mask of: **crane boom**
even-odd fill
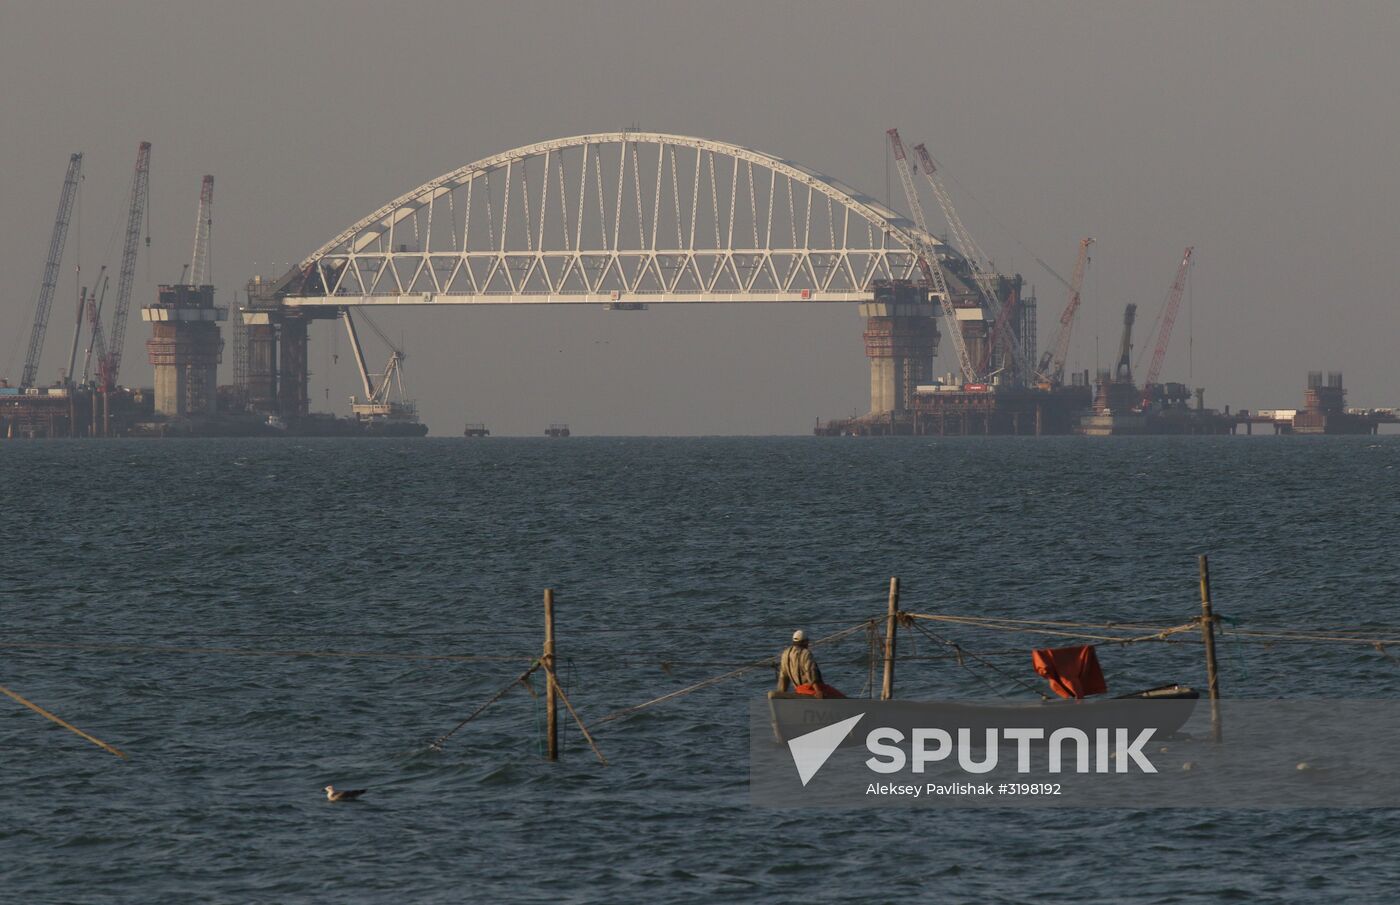
[[[38,294],[28,348],[21,379],[21,386],[27,388],[33,386],[36,377],[53,298],[55,292],[73,206],[81,171],[82,153],[74,153],[71,157],[61,192],[57,214],[54,222],[47,259]]]
[[[978,376],[971,361],[941,265],[936,253],[930,243],[926,220],[910,170],[901,139],[896,128],[892,128],[887,131],[906,196],[919,231],[916,240],[919,246],[918,264],[927,284],[936,294],[949,328],[963,380],[969,383],[976,382]]]
[[[924,144],[920,143],[914,148],[926,178],[936,197],[958,248],[962,253],[972,272],[973,280],[995,322],[1010,324],[1003,316],[1003,306],[997,294],[997,278],[986,257],[962,222],[938,173],[936,165]],[[1012,364],[1025,379],[1029,374],[1029,362],[1019,337],[1011,330],[1001,341],[1010,343]],[[994,334],[990,339],[989,348],[994,348],[998,341],[998,329],[994,326]]]
[[[83,373],[83,383],[88,383],[91,373],[91,368],[94,357],[98,364],[99,372],[103,369],[107,353],[105,340],[101,322],[101,314],[110,277],[105,274],[105,264],[97,277],[101,282],[100,291],[95,292],[96,300],[90,299],[87,306],[87,313],[90,329],[90,337],[86,352]]]
[[[1013,334],[1006,328],[1019,306],[1019,299],[1014,291],[1003,307],[995,322],[988,342],[984,350],[982,359],[979,365],[979,373],[987,374],[991,365],[993,352],[998,345],[1007,345]]]
[[[104,386],[110,390],[116,387],[123,355],[123,348],[142,222],[146,206],[151,143],[143,141],[139,145],[132,185],[121,267],[118,278],[117,294],[111,329],[111,338],[102,374]]]
[[[1132,377],[1131,356],[1132,343],[1131,339],[1132,331],[1135,321],[1137,305],[1129,302],[1125,307],[1122,336],[1120,343],[1119,355],[1114,374],[1116,380],[1123,382],[1131,381]]]
[[[188,282],[196,286],[205,285],[209,280],[209,256],[212,226],[212,210],[214,177],[206,174],[203,178]]]
[[[1059,325],[1053,344],[1042,356],[1038,370],[1042,378],[1054,384],[1063,384],[1064,369],[1074,322],[1081,302],[1082,287],[1089,258],[1089,249],[1095,241],[1091,236],[1081,239],[1079,253],[1069,286],[1069,300],[1059,320]]]
[[[64,373],[67,383],[71,386],[77,382],[74,376],[77,354],[86,307],[89,301],[88,287],[82,286],[80,290],[76,315],[76,323],[72,339],[67,367]]]
[[[1185,283],[1191,265],[1194,248],[1188,245],[1185,250],[1169,294],[1152,359],[1143,385],[1143,405],[1150,401],[1152,389],[1158,380],[1184,291]]]

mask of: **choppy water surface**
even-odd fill
[[[821,635],[883,611],[887,577],[901,575],[910,611],[1181,622],[1198,613],[1194,554],[1212,553],[1218,610],[1244,622],[1325,626],[1400,625],[1400,581],[1395,550],[1400,484],[1400,438],[1204,438],[1108,440],[493,439],[482,441],[223,441],[0,444],[0,642],[88,643],[94,650],[0,648],[0,682],[133,755],[124,763],[0,698],[0,897],[12,902],[380,901],[1125,901],[1392,901],[1400,878],[1400,817],[1392,811],[773,811],[751,808],[747,794],[747,702],[770,683],[764,671],[602,727],[597,737],[613,766],[601,770],[572,730],[559,765],[540,759],[540,705],[518,689],[435,752],[426,746],[516,675],[540,647],[540,589],[557,588],[560,647],[572,700],[590,718],[778,651],[794,626]],[[1400,665],[1378,650],[1224,644],[1222,684],[1228,694],[1400,698]],[[1113,691],[1164,681],[1204,682],[1199,645],[1100,650]],[[985,696],[986,687],[929,643],[901,642],[900,694]],[[475,661],[177,653],[108,649],[118,645],[362,651],[512,658]],[[862,635],[819,653],[829,680],[854,694],[867,684]],[[371,789],[362,804],[329,805],[318,790],[328,782]],[[997,654],[1001,667],[1032,679],[1028,654]],[[962,638],[969,645],[1013,650],[1029,640]],[[1015,682],[983,672],[997,690],[1017,694]]]

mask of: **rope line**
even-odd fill
[[[992,621],[978,617],[969,617],[927,614],[901,613],[901,617],[913,620],[935,621],[970,627],[1026,634],[1083,639],[1123,644],[1157,641],[1172,643],[1181,643],[1180,639],[1170,639],[1169,636],[1198,629],[1198,621],[1174,626],[1141,626],[1153,630],[1148,634],[1130,636],[1097,634],[1089,632],[1074,632],[1048,628],[1034,628],[1035,622],[1030,620],[1009,622]],[[1109,624],[1088,625],[1092,628],[1105,627]]]
[[[424,660],[466,662],[525,662],[533,658],[525,655],[515,656],[464,655],[332,650],[260,649],[210,647],[181,647],[148,645],[23,642],[0,642],[0,649],[39,650],[73,650],[138,653],[211,654],[245,656],[321,657],[403,660]]]
[[[445,743],[451,736],[486,710],[489,706],[497,701],[518,684],[526,684],[529,677],[543,665],[539,661],[531,662],[530,667],[521,674],[506,684],[494,695],[450,730],[428,745],[431,750],[442,751]]]
[[[1400,645],[1400,638],[1382,638],[1340,634],[1313,634],[1284,631],[1262,631],[1222,628],[1220,633],[1230,635],[1243,643],[1250,639],[1256,639],[1253,643],[1300,642],[1356,643],[1371,646],[1379,646]]]
[[[657,633],[696,632],[753,628],[777,628],[791,630],[793,624],[792,620],[714,624],[670,624],[664,627],[639,620],[617,620],[623,624],[614,627],[576,628],[571,631],[571,637],[585,638],[591,635],[608,636],[652,631]],[[377,638],[447,638],[511,636],[539,638],[539,629],[472,628],[455,631],[374,631]],[[298,631],[278,632],[198,632],[202,637],[225,638],[276,638],[303,637],[315,628],[309,628]],[[123,637],[142,634],[137,632],[106,631],[65,631],[64,637]],[[808,626],[849,625],[848,619],[800,620]],[[0,627],[0,632],[10,635],[11,631]],[[35,629],[15,630],[33,634]],[[36,634],[48,634],[41,631]]]
[[[1004,694],[963,662],[963,654],[969,656],[1003,676],[1015,682],[1030,691],[1038,695],[1044,700],[1050,699],[1040,689],[1021,679],[1008,673],[974,653],[966,650],[956,643],[938,636],[911,619],[907,624],[936,642],[943,644],[953,649],[956,653],[958,665],[965,669],[997,695],[1004,698]]]
[[[693,684],[642,703],[614,711],[595,721],[595,726],[610,722],[660,703],[686,695],[740,676],[763,667],[775,667],[780,659],[776,656],[770,656],[726,673]],[[811,642],[812,646],[833,642],[866,629],[867,622],[863,621],[856,625]]]

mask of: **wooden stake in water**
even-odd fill
[[[899,578],[891,577],[889,586],[888,609],[884,658],[884,673],[881,700],[891,700],[894,693],[895,653],[897,617],[899,598]]]
[[[1207,667],[1208,691],[1211,707],[1212,740],[1216,742],[1222,741],[1222,731],[1219,698],[1218,670],[1215,647],[1215,634],[1208,557],[1203,554],[1199,556],[1200,589],[1202,606],[1202,631]]]
[[[555,665],[554,598],[552,589],[544,589],[545,637],[542,661],[549,680],[546,684],[546,758],[554,762],[558,757],[558,747],[557,698],[556,683],[553,679]]]

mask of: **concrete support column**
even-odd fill
[[[154,370],[154,408],[157,413],[173,418],[213,414],[217,407],[217,367],[221,359],[222,343],[218,322],[227,317],[227,309],[214,305],[214,287],[210,285],[173,284],[159,286],[157,303],[143,307],[142,318],[152,324],[152,336],[146,343],[148,359]]]
[[[864,334],[865,348],[871,369],[870,414],[897,414],[908,411],[918,385],[932,382],[933,358],[939,336],[931,305],[897,305],[874,303],[860,306],[867,322]]]
[[[283,417],[294,418],[304,417],[309,413],[308,330],[308,321],[297,314],[284,313],[280,325],[280,362],[277,399],[279,412]]]
[[[277,364],[277,338],[276,327],[270,323],[245,325],[247,363],[246,384],[249,402],[255,411],[271,412],[276,410],[278,377]]]

